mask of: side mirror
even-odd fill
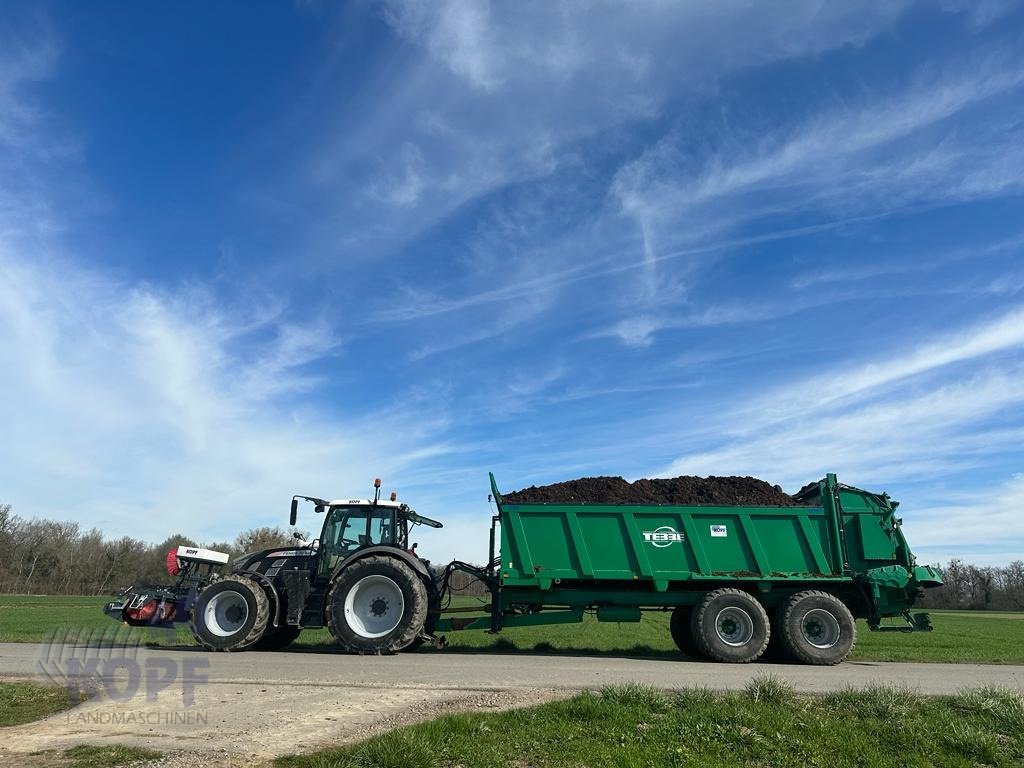
[[[418,546],[418,543],[413,543],[411,548],[413,549],[411,550],[416,550]]]
[[[295,525],[297,520],[297,514],[298,500],[293,498],[291,502],[290,513],[290,517],[289,519],[291,527]]]

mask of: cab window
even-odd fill
[[[337,507],[330,510],[321,539],[322,556],[321,561],[321,572],[329,573],[349,555],[361,546],[365,546],[367,517],[365,509]]]
[[[393,514],[391,510],[383,510],[377,509],[372,511],[370,515],[369,536],[368,544],[394,544],[393,520],[392,522]]]
[[[344,560],[358,549],[376,544],[395,544],[395,516],[393,510],[362,506],[364,507],[336,507],[330,510],[321,539],[322,555],[320,563],[320,573],[329,574]]]

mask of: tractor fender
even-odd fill
[[[401,560],[408,565],[425,580],[428,587],[433,584],[433,579],[427,568],[420,559],[400,549],[390,546],[379,545],[364,548],[355,552],[338,565],[332,573],[330,580],[333,583],[340,573],[353,563],[366,557],[380,555],[391,557]]]
[[[274,612],[270,622],[270,626],[277,627],[280,625],[282,601],[271,579],[265,575],[255,571],[245,571],[238,574],[239,575],[246,576],[258,582],[266,591],[273,607]]]

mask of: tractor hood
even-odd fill
[[[316,550],[311,546],[290,547],[282,546],[245,554],[232,561],[231,572],[254,571],[264,573],[275,568],[292,567],[296,565],[303,567],[307,558],[315,556]],[[292,560],[300,560],[302,563],[293,563]]]

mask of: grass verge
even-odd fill
[[[62,768],[105,768],[109,766],[119,766],[149,760],[154,760],[162,757],[162,753],[153,750],[124,746],[103,746],[81,745],[64,751],[62,755],[66,762],[62,763]]]
[[[0,682],[0,727],[14,726],[40,719],[70,708],[71,704],[67,689],[63,687],[44,685],[31,682]]]
[[[857,768],[1020,766],[1024,761],[1024,694],[991,689],[968,692],[956,697],[924,698],[900,689],[876,688],[818,696],[797,696],[785,683],[766,675],[754,680],[743,693],[720,694],[698,689],[667,693],[639,686],[619,686],[528,709],[492,714],[457,714],[405,728],[350,746],[277,759],[277,768],[496,768],[503,766],[618,768],[657,766],[739,768],[747,766]]]

